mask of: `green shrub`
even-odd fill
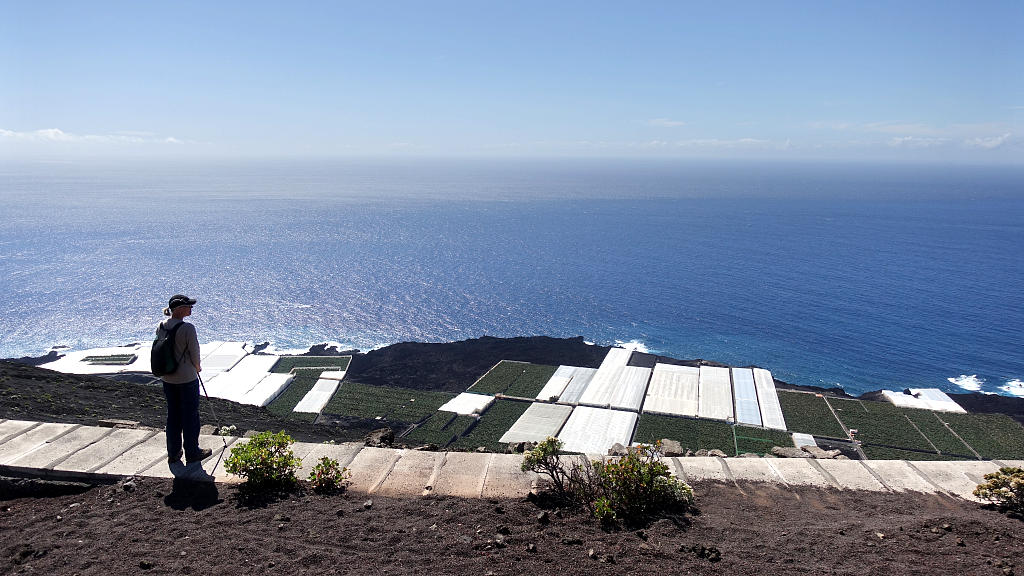
[[[620,520],[629,524],[638,524],[662,513],[685,513],[693,505],[694,497],[691,487],[671,475],[667,466],[660,459],[660,444],[641,445],[633,449],[624,457],[606,462],[576,458],[568,465],[559,457],[563,444],[557,438],[549,437],[523,456],[522,470],[535,472],[548,477],[558,498],[568,505],[586,506],[602,523],[611,523]]]
[[[982,499],[988,500],[1001,506],[1007,510],[1019,513],[1024,513],[1024,469],[1017,467],[1001,467],[998,472],[990,473],[984,476],[986,482],[978,485],[974,491],[974,495]]]
[[[693,503],[693,491],[689,486],[671,475],[667,465],[660,460],[660,444],[651,445],[641,445],[629,451],[627,455],[619,459],[606,462],[594,461],[593,465],[599,482],[599,490],[613,515],[612,519],[621,519],[628,523],[638,523],[663,512],[684,513]],[[597,516],[607,522],[606,514]]]
[[[225,460],[225,468],[227,472],[243,477],[248,488],[260,490],[282,489],[292,487],[297,479],[294,472],[301,466],[301,460],[295,457],[290,447],[294,440],[282,431],[277,433],[263,432],[256,434],[245,443],[232,447],[230,456]]]
[[[348,484],[351,474],[347,468],[340,467],[339,462],[336,460],[324,455],[313,468],[309,476],[310,485],[314,492],[325,494],[331,494],[337,492],[344,491]]]

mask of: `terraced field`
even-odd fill
[[[731,425],[722,421],[648,414],[641,414],[633,441],[649,444],[665,438],[678,441],[684,449],[696,450],[701,449],[718,449],[729,455],[735,455],[735,441]]]
[[[846,435],[841,426],[822,397],[807,393],[779,390],[778,395],[786,423],[790,431],[806,433],[810,435],[844,439]]]
[[[866,444],[876,444],[907,449],[932,452],[936,451],[935,447],[915,426],[899,407],[889,403],[829,398],[828,402],[833,407],[840,419],[848,428],[857,430],[853,437]]]
[[[506,446],[498,441],[529,407],[532,403],[505,399],[497,399],[481,416],[477,423],[467,434],[456,440],[453,446],[460,449],[472,450],[482,446],[493,452],[504,452]]]
[[[1024,428],[1009,416],[1001,414],[978,414],[938,413],[937,415],[984,458],[989,459],[1024,459]]]
[[[409,433],[402,437],[402,440],[409,444],[433,444],[441,448],[446,447],[468,430],[476,421],[476,417],[465,415],[458,415],[451,412],[437,411]]]
[[[540,393],[544,386],[559,367],[536,364],[526,364],[523,371],[506,389],[504,395],[533,399]]]
[[[320,368],[293,368],[294,378],[288,387],[274,400],[267,406],[268,410],[278,416],[308,422],[314,421],[317,415],[309,413],[297,413],[292,410],[313,387],[324,369]]]
[[[783,431],[744,426],[735,426],[733,430],[738,454],[748,453],[765,454],[770,452],[771,448],[777,446],[785,447],[794,446],[791,433]]]
[[[289,373],[295,368],[320,368],[323,370],[347,370],[349,364],[351,360],[351,356],[282,356],[274,366],[271,371],[277,373]]]
[[[421,391],[403,388],[375,386],[343,381],[324,409],[322,413],[335,415],[385,419],[392,423],[398,422],[411,424],[433,416],[439,407],[456,395],[450,393]]]
[[[929,410],[904,408],[903,412],[925,435],[933,443],[940,453],[956,456],[975,457],[973,453],[947,426],[942,420],[939,413]]]
[[[961,460],[964,458],[951,455],[924,451],[913,451],[890,447],[874,445],[865,445],[861,447],[868,459],[877,460]]]
[[[503,393],[509,387],[528,365],[520,362],[514,362],[502,360],[470,387],[467,391],[472,393],[493,395]]]

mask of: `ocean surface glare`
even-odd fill
[[[1024,308],[1024,171],[1011,168],[910,167],[646,162],[429,160],[389,161],[279,160],[148,164],[42,163],[0,164],[0,281],[6,307],[0,318],[0,358],[42,354],[52,346],[94,347],[148,340],[168,296],[179,291],[200,299],[193,318],[204,339],[270,341],[280,348],[302,348],[328,340],[363,349],[406,340],[445,341],[488,335],[580,336],[597,343],[629,342],[655,353],[766,367],[782,380],[809,385],[840,385],[855,393],[878,388],[931,387],[1013,394],[1024,374],[1020,345]]]

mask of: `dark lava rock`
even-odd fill
[[[379,428],[369,433],[364,439],[364,444],[369,447],[390,447],[394,440],[394,431],[390,428]]]
[[[481,376],[501,360],[513,360],[557,366],[562,364],[598,368],[610,348],[606,347],[587,345],[582,337],[560,339],[543,336],[508,338],[484,337],[449,343],[401,343],[353,356],[345,379],[365,384],[409,387],[424,390],[438,390],[452,392],[463,392]]]

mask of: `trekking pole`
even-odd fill
[[[223,429],[223,423],[217,417],[216,413],[201,376],[197,372],[197,376],[204,394],[207,398],[213,420],[216,422],[218,435],[222,436],[222,440],[225,450],[227,449],[227,445],[226,438],[220,433]]]

